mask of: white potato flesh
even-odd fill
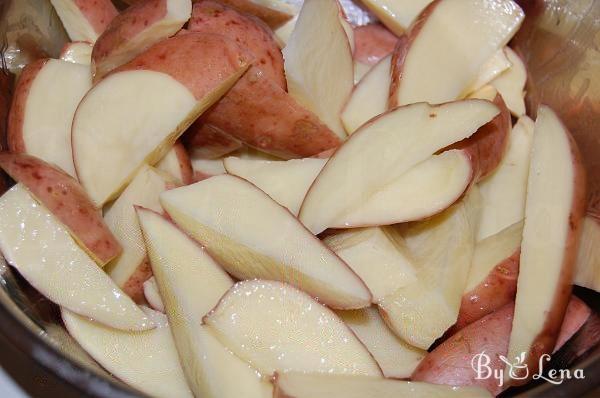
[[[90,22],[77,5],[77,0],[50,0],[60,19],[69,37],[73,41],[82,41],[91,43],[95,42],[99,35]]]
[[[201,325],[203,316],[217,304],[219,300],[233,284],[232,280],[206,252],[202,247],[179,229],[174,224],[157,213],[147,210],[138,210],[139,217],[156,281],[170,322],[176,345],[189,385],[196,396],[232,398],[239,397],[270,397],[272,389],[268,381],[262,381],[260,375],[246,363],[229,352]]]
[[[164,304],[160,295],[156,281],[153,275],[147,280],[143,284],[143,288],[144,296],[151,308],[157,311],[164,313],[165,311]]]
[[[442,0],[435,5],[421,28],[413,39],[403,64],[401,80],[397,94],[397,103],[401,105],[419,102],[440,103],[457,99],[467,94],[468,87],[475,81],[482,66],[496,51],[504,47],[516,32],[524,19],[524,13],[518,5],[511,0]]]
[[[600,292],[600,267],[597,265],[600,264],[600,225],[597,219],[589,216],[585,216],[583,223],[581,239],[579,247],[574,283],[581,286]]]
[[[432,0],[363,0],[364,5],[375,14],[382,22],[389,29],[397,35],[403,34],[410,26],[417,17]]]
[[[362,375],[380,375],[381,371],[369,352],[336,314],[303,292],[291,286],[279,282],[260,280],[238,282],[221,300],[215,309],[203,320],[219,340],[241,358],[249,362],[265,375],[272,375],[276,372],[296,371]]]
[[[21,132],[26,152],[43,160],[56,165],[72,176],[76,176],[71,145],[71,126],[76,109],[80,102],[91,86],[91,77],[89,67],[60,60],[48,60],[37,74],[31,86],[25,105],[23,127]]]
[[[515,308],[507,358],[514,360],[524,353],[525,361],[529,359],[530,349],[538,336],[544,329],[546,321],[553,312],[557,310],[555,299],[572,280],[564,280],[563,269],[570,266],[574,248],[568,245],[572,232],[572,209],[581,198],[575,197],[577,191],[575,163],[568,133],[554,112],[545,106],[541,106],[538,110],[535,126],[527,192],[523,233]]]
[[[340,398],[363,398],[367,397],[388,398],[408,397],[415,398],[478,398],[491,397],[490,393],[481,388],[471,387],[456,387],[418,382],[412,382],[374,377],[313,374],[306,374],[295,372],[278,374],[275,383],[275,391],[274,398],[313,398],[317,397]]]
[[[499,165],[493,173],[478,184],[482,197],[482,214],[477,237],[478,241],[486,238],[497,233],[511,225],[522,220],[524,216],[526,194],[532,143],[533,143],[534,123],[529,117],[525,116],[519,119],[509,134],[506,152]]]
[[[505,71],[509,69],[512,65],[507,56],[504,48],[495,52],[482,66],[475,82],[471,84],[471,85],[467,92],[473,92],[479,89],[489,83]]]
[[[171,177],[166,175],[151,167],[144,165],[116,201],[111,204],[104,212],[104,220],[111,231],[123,248],[122,253],[108,264],[105,269],[108,274],[119,286],[123,287],[131,276],[144,261],[146,257],[146,250],[134,206],[140,206],[157,211],[162,211],[159,201],[159,195],[175,182]]]
[[[469,186],[473,177],[473,170],[469,156],[461,150],[451,150],[432,157],[414,166],[398,178],[379,190],[364,203],[333,222],[330,227],[341,228],[381,225],[387,225],[423,219],[442,211],[456,202]]]
[[[503,98],[508,108],[514,116],[519,117],[524,116],[526,111],[524,98],[525,96],[525,86],[527,78],[527,73],[526,68],[523,62],[520,58],[510,47],[506,47],[504,50],[508,59],[512,65],[511,67],[489,83],[496,88]]]
[[[343,23],[340,17],[340,7],[337,0],[305,0],[292,33],[283,51],[285,72],[288,90],[291,96],[314,113],[335,133],[341,138],[345,138],[346,134],[339,117],[345,103],[353,88],[354,75],[353,66],[352,49]]]
[[[453,325],[457,319],[463,294],[467,281],[474,251],[476,226],[478,222],[480,196],[474,188],[459,202],[439,215],[420,223],[406,226],[402,233],[408,248],[414,256],[418,265],[416,282],[400,288],[379,302],[381,313],[389,327],[407,343],[426,350]]]
[[[402,237],[393,228],[381,227],[374,227],[361,229],[347,230],[328,236],[322,240],[331,249],[354,270],[365,283],[373,295],[373,301],[376,302],[401,287],[415,281],[415,269],[410,254],[404,244]]]
[[[288,209],[292,214],[297,215],[307,191],[327,161],[327,159],[308,158],[302,159],[294,159],[286,161],[275,161],[246,159],[234,157],[227,157],[223,162],[228,173],[248,180],[266,193],[277,202]]]
[[[98,324],[63,308],[61,312],[63,321],[68,332],[86,351],[97,362],[110,373],[129,385],[149,395],[157,397],[189,397],[193,396],[187,384],[178,358],[173,339],[166,317],[162,314],[154,312],[151,317],[158,326],[153,330],[138,332],[121,331]]]
[[[167,74],[151,71],[137,70],[120,72],[110,75],[94,86],[83,99],[75,115],[72,132],[73,152],[76,170],[80,181],[94,202],[99,206],[114,198],[133,177],[141,165],[145,162],[153,164],[162,158],[178,137],[200,112],[199,103],[185,86]]]
[[[356,132],[334,153],[309,190],[301,208],[299,215],[301,222],[314,233],[320,233],[349,211],[369,201],[372,196],[404,174],[415,165],[427,159],[441,149],[470,136],[480,127],[497,115],[499,111],[497,107],[488,101],[480,100],[463,100],[436,106],[420,103],[392,110],[364,125]]]
[[[86,42],[72,42],[67,45],[65,49],[61,52],[60,58],[65,61],[77,64],[89,66],[91,62],[92,45]]]
[[[51,301],[74,312],[116,329],[133,330],[146,330],[155,326],[135,304],[76,243],[67,230],[47,209],[33,199],[25,187],[18,183],[0,198],[0,248],[5,258],[30,284]]]
[[[354,89],[342,112],[341,117],[344,127],[350,135],[366,122],[374,117],[383,113],[387,110],[388,94],[391,77],[390,73],[391,59],[391,54],[382,59],[367,72]]]
[[[361,279],[338,257],[304,227],[291,213],[249,182],[231,175],[221,175],[187,186],[164,192],[160,197],[161,204],[175,222],[205,247],[228,272],[240,279],[262,278],[279,280],[293,284],[325,303],[337,308],[360,308],[370,305],[371,295]]]
[[[385,377],[394,378],[409,378],[415,369],[427,353],[426,351],[412,346],[408,344],[394,334],[387,326],[381,317],[376,307],[370,307],[365,309],[350,311],[337,311],[337,313],[342,319],[352,330],[363,343],[371,353],[381,368]]]

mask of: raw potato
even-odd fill
[[[586,202],[586,187],[585,174],[578,149],[570,134],[552,110],[542,105],[537,112],[528,183],[525,216],[514,318],[507,357],[512,362],[523,356],[521,363],[528,365],[529,375],[537,373],[540,356],[551,351],[555,344],[569,298],[574,274],[582,218],[584,214]],[[511,379],[510,383],[521,384],[527,381]],[[516,369],[516,378],[523,374],[521,369]]]
[[[226,173],[226,171],[223,163],[223,159],[202,159],[192,158],[191,161],[194,174],[194,181],[198,182],[213,176],[224,174]]]
[[[83,316],[116,329],[131,330],[145,330],[153,328],[153,324],[128,296],[123,293],[95,262],[80,248],[55,216],[33,198],[22,184],[17,184],[0,198],[0,250],[8,262],[37,290],[49,300]]]
[[[71,147],[71,124],[77,107],[83,97],[91,87],[91,80],[89,67],[60,60],[42,59],[30,64],[24,69],[17,82],[8,121],[8,140],[9,148],[12,152],[29,154],[56,165],[72,176],[76,176]],[[53,100],[48,98],[50,92]]]
[[[393,334],[386,325],[375,307],[370,307],[365,309],[350,311],[336,311],[337,314],[356,335],[367,348],[373,356],[382,370],[384,376],[390,378],[409,378],[417,366],[428,352],[411,346]]]
[[[106,272],[124,291],[138,303],[144,302],[143,284],[152,274],[146,254],[146,249],[135,211],[134,206],[142,206],[157,211],[162,211],[158,197],[163,191],[176,186],[174,178],[151,167],[144,165],[116,201],[111,204],[104,212],[104,220],[124,248],[122,254],[109,263],[106,267]]]
[[[411,25],[419,15],[427,6],[433,0],[363,0],[364,5],[380,19],[384,25],[398,36],[403,34]]]
[[[192,185],[165,192],[161,196],[160,200],[163,207],[174,221],[195,239],[201,243],[230,274],[239,279],[262,278],[280,280],[297,286],[331,307],[342,309],[354,309],[368,306],[373,298],[364,283],[346,264],[315,237],[288,211],[255,186],[241,178],[229,175],[213,177]]]
[[[200,159],[205,159],[209,160],[219,158],[237,150],[242,147],[242,143],[214,126],[210,125],[199,119],[190,126],[182,138],[185,145],[193,157]]]
[[[397,47],[392,60],[392,82],[390,89],[389,108],[423,101],[433,104],[442,103],[464,97],[475,80],[483,64],[498,50],[504,47],[519,28],[524,18],[524,13],[516,3],[511,0],[436,0],[425,9],[407,33],[408,45]]]
[[[480,198],[476,189],[472,188],[463,199],[442,213],[423,222],[403,227],[402,234],[409,250],[413,255],[417,266],[415,282],[400,288],[379,302],[380,311],[386,323],[397,335],[410,344],[426,350],[456,322],[472,259],[475,245],[474,237],[479,215]]]
[[[86,253],[101,266],[103,266],[121,253],[122,249],[119,243],[102,219],[102,217],[81,185],[74,179],[59,169],[37,158],[23,154],[6,153],[0,153],[0,167],[15,180],[19,182],[61,222]]]
[[[521,221],[477,243],[475,249],[467,283],[462,299],[458,319],[453,328],[456,331],[513,301],[517,288],[517,280],[519,265],[520,248],[523,228],[523,222]]]
[[[325,164],[327,159],[308,158],[283,161],[278,161],[247,159],[232,157],[227,157],[223,162],[228,173],[245,179],[252,183],[262,190],[278,203],[287,208],[292,214],[297,215],[307,191]]]
[[[597,218],[588,214],[583,221],[582,233],[578,253],[574,283],[581,286],[600,292],[600,267],[597,266],[600,264],[600,226]]]
[[[458,388],[425,383],[411,382],[374,377],[337,375],[330,375],[310,373],[289,372],[276,375],[274,398],[314,398],[318,397],[339,398],[363,398],[367,397],[388,398],[408,397],[417,398],[447,397],[452,398],[478,398],[491,397],[484,389],[474,388]]]
[[[191,13],[191,0],[145,0],[132,5],[115,17],[94,44],[91,64],[94,81],[98,81],[112,70],[130,61],[136,56],[154,44],[175,34],[189,20]]]
[[[143,284],[143,290],[144,296],[151,308],[157,311],[164,313],[165,311],[165,307],[159,292],[155,277],[153,276],[146,280]]]
[[[272,375],[276,372],[296,371],[354,375],[381,375],[381,371],[368,351],[336,314],[303,292],[283,283],[263,280],[252,280],[237,283],[223,296],[215,308],[204,318],[204,322],[221,342],[241,358],[249,362],[265,375]]]
[[[94,201],[99,206],[116,197],[143,163],[153,164],[160,160],[183,131],[203,112],[214,103],[233,85],[249,65],[242,48],[221,36],[190,33],[165,40],[153,46],[130,62],[110,74],[92,88],[84,98],[78,108],[73,123],[72,135],[74,160],[79,179]]]
[[[494,86],[502,96],[512,114],[516,117],[521,117],[525,115],[525,104],[524,100],[527,75],[526,67],[520,57],[509,47],[505,47],[506,56],[513,66],[489,83]]]
[[[187,152],[185,148],[181,142],[177,141],[162,159],[156,164],[156,168],[165,172],[174,177],[177,184],[180,185],[187,185],[194,182],[193,173],[191,162]]]
[[[399,177],[372,195],[361,205],[349,211],[330,224],[329,228],[350,228],[383,225],[388,225],[424,219],[439,213],[449,207],[461,197],[472,182],[474,177],[474,171],[471,159],[464,150],[450,150],[434,156],[414,166]]]
[[[316,114],[339,138],[344,139],[346,135],[339,116],[353,88],[353,69],[352,50],[341,14],[341,8],[337,0],[305,0],[294,29],[283,51],[285,62],[285,70],[289,93],[300,103]],[[315,24],[316,19],[320,22]]]
[[[354,60],[369,65],[376,65],[382,58],[386,57],[392,53],[398,41],[396,36],[380,24],[372,24],[354,27],[354,32],[355,50],[353,56]]]
[[[277,0],[219,0],[220,2],[236,9],[241,12],[254,16],[262,20],[273,30],[283,25],[291,19],[296,12],[294,8],[283,1]]]
[[[524,215],[526,194],[531,148],[533,140],[534,123],[529,117],[525,116],[519,119],[509,134],[506,152],[497,169],[490,175],[479,183],[479,187],[483,200],[482,214],[477,237],[478,241],[493,235],[515,223],[523,220]]]
[[[351,267],[363,281],[372,293],[374,304],[399,288],[410,284],[416,281],[414,260],[406,248],[402,237],[394,228],[386,227],[373,227],[369,228],[345,230],[325,237],[323,242]]]
[[[60,59],[65,61],[88,66],[91,64],[91,55],[93,47],[90,43],[85,42],[81,41],[77,41],[68,43],[64,46],[60,54]]]
[[[385,112],[387,108],[388,95],[387,90],[390,84],[391,79],[390,75],[391,61],[391,56],[387,56],[382,59],[365,74],[354,88],[341,114],[341,119],[345,129],[349,135],[355,132],[361,126],[372,118]]]
[[[493,373],[487,378],[477,378],[477,374],[471,366],[472,362],[478,360],[476,356],[484,351],[490,359],[489,363],[481,357],[482,365],[487,364],[491,370],[497,372],[504,369],[505,363],[498,357],[506,355],[513,317],[514,303],[509,304],[462,329],[439,345],[424,358],[411,377],[411,380],[456,386],[475,386],[487,389],[495,397],[509,386],[504,382],[503,386]],[[580,300],[572,296],[568,305],[566,315],[561,328],[561,336],[559,343],[563,344],[590,316],[590,309]],[[561,345],[555,345],[554,352],[559,349]]]
[[[258,21],[217,3],[209,1],[195,4],[193,15],[190,25],[191,30],[224,35],[248,48],[255,58],[255,64],[248,71],[219,102],[202,117],[203,122],[248,145],[283,158],[308,157],[339,145],[339,138],[331,131],[311,112],[300,105],[285,91],[286,83],[283,71],[283,61],[281,53],[270,31]]]
[[[272,387],[268,381],[263,381],[254,369],[231,353],[216,340],[201,323],[202,317],[214,306],[233,284],[232,280],[208,254],[205,250],[179,229],[170,221],[158,214],[149,210],[138,209],[138,214],[157,284],[162,297],[186,377],[195,396],[217,398],[236,398],[241,396],[251,398],[264,398],[272,396]]]
[[[299,216],[301,222],[314,233],[320,233],[349,211],[358,207],[383,188],[392,183],[414,166],[428,158],[441,149],[470,136],[499,113],[499,109],[489,101],[479,100],[463,100],[436,106],[420,103],[398,108],[382,115],[365,124],[356,132],[335,152],[312,185],[305,198]]]
[[[171,397],[192,398],[192,394],[186,382],[177,354],[168,322],[164,315],[146,310],[158,326],[153,330],[141,332],[129,332],[117,330],[100,325],[73,313],[63,308],[61,312],[62,318],[68,332],[92,357],[110,373],[129,385],[149,395],[160,397]]]
[[[93,44],[99,36],[106,28],[109,24],[119,13],[110,0],[50,0],[63,24],[64,27],[72,41],[85,41]]]
[[[506,54],[505,48],[504,48],[497,51],[483,64],[475,81],[466,92],[470,93],[475,92],[491,82],[493,80],[505,71],[511,67],[511,63]]]

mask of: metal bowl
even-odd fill
[[[528,64],[529,84],[527,91],[528,110],[531,115],[541,102],[555,109],[572,132],[580,147],[587,167],[590,189],[589,212],[600,216],[600,0],[520,0],[527,15],[525,23],[512,45]],[[145,396],[108,374],[90,358],[68,334],[62,325],[56,308],[9,268],[0,257],[0,333],[11,344],[68,386],[80,396],[121,398]],[[66,38],[47,0],[13,0],[23,9],[39,14],[44,22],[24,20],[7,14],[11,1],[0,0],[3,12],[0,27],[3,38],[4,67],[17,68],[40,52],[54,56]],[[600,346],[582,355],[578,350],[579,344],[600,340],[597,324],[579,332],[569,344],[555,355],[551,365],[557,368],[583,369],[585,376],[584,380],[567,380],[559,385],[539,382],[506,391],[505,396],[575,397],[589,392],[600,387]],[[585,289],[576,288],[576,294],[583,298],[598,314],[600,310],[600,295]],[[364,23],[373,19],[365,10],[355,7],[347,13],[357,22]],[[7,32],[15,32],[28,23],[35,27],[16,39],[7,36]],[[18,48],[11,48],[12,39],[20,42]],[[296,4],[302,0],[287,0]]]

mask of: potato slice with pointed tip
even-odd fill
[[[155,277],[153,276],[146,280],[143,284],[143,288],[144,296],[151,308],[155,310],[160,312],[165,313],[165,307],[159,292]]]
[[[570,295],[577,255],[581,223],[585,208],[586,196],[585,173],[577,146],[569,133],[553,111],[545,106],[541,106],[537,113],[529,174],[517,293],[515,301],[515,312],[507,357],[511,360],[524,354],[524,362],[529,368],[529,376],[537,373],[540,355],[551,352],[555,344]],[[516,385],[527,381],[511,379]],[[521,375],[522,367],[516,374]]]
[[[364,5],[380,19],[385,26],[397,35],[402,35],[411,25],[423,10],[433,0],[363,0]]]
[[[159,201],[159,194],[176,185],[172,177],[149,166],[144,165],[120,196],[104,211],[104,220],[121,244],[123,248],[123,252],[106,266],[106,271],[116,284],[122,288],[138,303],[143,297],[143,283],[151,274],[142,235],[134,208],[135,205],[143,206],[156,211],[162,211]]]
[[[63,308],[61,311],[62,319],[68,332],[97,362],[109,372],[131,386],[149,395],[155,396],[191,398],[192,394],[186,382],[179,360],[167,319],[164,315],[148,309],[146,311],[158,326],[154,330],[139,332],[129,332],[117,330],[100,325]]]
[[[194,241],[179,229],[170,221],[158,214],[149,210],[138,208],[137,212],[144,235],[157,284],[170,322],[176,345],[188,382],[196,396],[233,398],[238,397],[270,397],[272,388],[268,381],[262,381],[254,369],[228,351],[201,324],[201,319],[219,300],[233,284],[232,280],[198,243]],[[229,382],[233,378],[235,383]]]
[[[103,266],[121,253],[122,249],[118,241],[109,228],[103,221],[100,213],[94,206],[86,192],[76,180],[59,169],[35,157],[23,154],[4,153],[0,153],[0,166],[12,178],[19,182],[61,222],[77,242],[99,265]]]
[[[417,267],[416,282],[400,288],[379,302],[380,311],[387,324],[397,335],[410,344],[426,350],[456,322],[474,251],[474,235],[478,221],[479,203],[480,199],[477,190],[473,187],[462,200],[442,213],[423,222],[404,227],[402,234],[408,248],[414,256]]]
[[[467,92],[471,93],[476,91],[488,84],[493,80],[511,67],[511,63],[507,56],[504,48],[497,51],[482,65],[476,80],[471,85]]]
[[[194,181],[201,181],[210,177],[218,175],[225,174],[226,172],[223,162],[223,159],[200,159],[191,157],[191,161],[192,167],[194,174]]]
[[[229,273],[240,279],[262,278],[280,280],[296,285],[321,301],[335,308],[346,309],[363,308],[371,303],[371,295],[361,279],[338,257],[299,223],[290,212],[252,184],[238,177],[227,175],[213,177],[195,184],[165,192],[160,197],[161,204],[175,222],[203,245]]]
[[[511,112],[516,117],[521,117],[525,115],[525,103],[524,99],[525,93],[525,86],[527,78],[527,73],[525,65],[519,56],[509,47],[505,47],[506,56],[512,65],[509,69],[490,82],[499,91]]]
[[[64,46],[60,54],[60,58],[61,60],[77,64],[88,66],[91,64],[91,54],[93,46],[89,42],[77,41],[68,43]]]
[[[355,87],[344,108],[341,114],[341,119],[348,134],[351,134],[366,122],[374,117],[383,113],[386,111],[388,98],[387,90],[391,81],[390,76],[391,56],[386,56],[368,71],[358,83]]]
[[[26,66],[17,82],[9,115],[7,137],[10,150],[17,153],[26,153],[56,165],[70,175],[75,176],[75,171],[71,146],[71,124],[78,105],[91,86],[89,67],[60,60],[44,59],[32,63]],[[48,100],[48,94],[52,92],[53,100]]]
[[[452,150],[435,155],[411,168],[405,173],[374,194],[361,205],[335,220],[329,227],[334,228],[347,228],[383,225],[388,225],[424,219],[434,215],[448,208],[460,198],[473,180],[474,174],[473,164],[465,150]]]
[[[341,15],[341,8],[337,0],[306,0],[303,4],[293,31],[283,51],[285,63],[285,70],[289,93],[300,103],[316,114],[339,137],[343,139],[346,135],[339,116],[353,88],[353,65],[351,45],[346,34]],[[313,22],[319,20],[318,25]]]
[[[457,320],[452,330],[458,330],[513,301],[516,293],[519,264],[520,247],[523,227],[523,222],[521,221],[481,241],[476,244],[470,271]]]
[[[177,33],[190,17],[192,6],[190,0],[145,0],[132,5],[115,17],[96,41],[93,48],[91,64],[94,81],[98,81],[112,70],[128,62],[152,45]]]
[[[290,372],[278,374],[275,379],[275,387],[274,398],[313,398],[317,397],[340,398],[363,398],[367,397],[388,398],[408,397],[415,398],[446,397],[451,398],[475,398],[492,397],[484,390],[479,388],[465,387],[461,388],[416,382],[412,382],[364,376],[330,375],[309,373]]]
[[[266,193],[277,202],[287,208],[292,214],[297,215],[305,195],[314,180],[325,164],[327,159],[308,158],[285,161],[275,161],[248,159],[233,157],[227,157],[223,162],[228,173],[248,180]]]
[[[106,28],[112,20],[118,15],[118,11],[110,0],[50,0],[72,41],[86,41],[90,43],[94,43],[98,37]]]
[[[183,131],[203,112],[214,103],[233,85],[248,66],[243,50],[234,43],[220,36],[195,33],[189,33],[165,40],[155,45],[105,78],[90,90],[79,105],[73,121],[72,134],[73,152],[77,175],[95,203],[100,206],[115,197],[133,177],[143,162],[153,164],[160,160]]]
[[[380,375],[381,372],[371,355],[351,331],[334,312],[319,303],[305,293],[291,286],[279,282],[262,280],[251,280],[237,283],[223,296],[215,308],[204,318],[204,322],[217,338],[237,355],[250,363],[265,375],[272,375],[276,372],[298,371],[361,375]]]
[[[88,256],[76,243],[59,221],[42,205],[35,201],[23,185],[17,184],[0,198],[0,249],[6,259],[30,284],[51,301],[81,315],[116,329],[133,330],[145,330],[155,326],[129,297],[125,295],[103,271]]]
[[[373,195],[399,178],[411,168],[449,145],[468,137],[498,114],[498,107],[486,100],[463,100],[436,106],[431,106],[425,103],[413,104],[390,111],[364,125],[347,140],[345,144],[335,152],[312,185],[305,198],[299,216],[301,222],[314,233],[321,233],[343,215],[367,202]]]
[[[478,230],[477,240],[481,240],[493,235],[515,223],[521,221],[524,215],[527,181],[529,170],[531,147],[533,140],[534,122],[526,116],[519,119],[509,134],[506,152],[497,169],[490,175],[479,183],[483,206],[480,224]]]
[[[345,311],[337,311],[338,316],[345,322],[372,354],[380,367],[385,377],[392,378],[409,378],[418,364],[425,356],[428,352],[411,346],[393,334],[386,325],[375,307],[370,307],[361,310]]]
[[[389,108],[423,101],[434,104],[455,100],[466,95],[470,85],[475,82],[482,65],[498,50],[504,47],[519,28],[524,18],[524,14],[520,7],[512,0],[436,0],[427,6],[407,33],[409,45],[405,47],[397,47],[392,60],[392,82],[390,89]],[[431,60],[434,53],[436,60]]]
[[[373,301],[377,302],[395,291],[400,287],[405,286],[416,280],[414,264],[411,256],[404,244],[402,237],[394,228],[382,227],[373,227],[361,229],[348,230],[325,237],[322,241],[350,266],[363,280],[373,295]]]
[[[193,172],[191,162],[187,152],[181,141],[177,141],[162,159],[156,164],[156,168],[167,173],[173,177],[178,185],[187,185],[193,183]]]

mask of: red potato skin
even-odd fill
[[[232,152],[242,147],[242,143],[238,140],[228,135],[219,129],[200,120],[196,120],[188,129],[184,134],[183,139],[184,143],[191,153],[200,158],[205,159],[215,159]]]
[[[464,149],[470,158],[475,171],[474,182],[478,182],[487,176],[496,169],[504,156],[508,140],[508,135],[512,125],[510,112],[500,94],[497,94],[492,102],[500,108],[500,113],[489,122],[480,128],[470,137],[451,146],[449,149]]]
[[[219,2],[235,9],[239,12],[254,16],[254,17],[258,18],[268,25],[272,30],[279,27],[292,18],[292,15],[254,3],[250,0],[219,0]],[[194,3],[199,0],[193,0]]]
[[[85,191],[77,181],[61,170],[37,158],[24,154],[0,153],[0,167],[6,171],[12,178],[21,183],[55,216],[62,222],[76,239],[96,261],[102,266],[121,253],[122,248],[105,223],[99,211],[95,207]]]
[[[25,67],[17,81],[16,84],[8,118],[7,133],[8,147],[11,152],[20,153],[26,152],[26,146],[23,137],[23,127],[25,114],[26,104],[30,91],[32,85],[41,69],[45,66],[49,59],[41,59],[29,64]]]
[[[282,89],[286,90],[286,80],[284,72],[284,65],[282,53],[269,28],[259,19],[248,15],[244,15],[231,8],[213,1],[207,0],[194,3],[191,18],[188,24],[187,30],[192,32],[221,34],[237,43],[251,52],[255,59],[255,66],[260,68],[266,76],[278,84]]]
[[[167,0],[145,0],[132,5],[114,18],[97,40],[92,51],[92,71],[95,82],[108,73],[110,65],[105,65],[102,63],[111,56],[112,52],[131,39],[161,20],[167,14]],[[157,37],[155,43],[175,33],[175,32],[165,32],[166,36]],[[131,54],[130,60],[147,48],[139,48],[137,52]]]
[[[470,291],[463,295],[457,321],[455,325],[450,329],[448,334],[453,334],[457,331],[495,311],[509,303],[514,301],[516,293],[520,254],[520,247],[509,257],[495,266],[490,272],[485,279]]]
[[[497,395],[509,387],[508,385],[498,386],[498,381],[492,377],[485,379],[476,379],[477,374],[472,368],[471,363],[473,356],[485,352],[491,360],[489,364],[490,368],[497,371],[503,370],[506,365],[498,358],[507,354],[515,304],[512,302],[462,329],[442,343],[426,356],[413,373],[411,380],[456,386],[473,386],[485,388],[493,395]],[[590,317],[591,309],[575,296],[571,296],[561,330],[565,337],[573,335],[586,321]],[[564,343],[567,339],[562,338],[558,343]],[[557,350],[562,346],[557,344],[554,349]],[[535,371],[530,369],[530,374]]]
[[[201,100],[222,84],[224,79],[241,74],[249,66],[252,59],[245,50],[232,41],[220,35],[189,32],[185,34],[175,36],[157,43],[128,63],[116,69],[112,73],[133,70],[149,70],[167,74],[187,87],[197,100]]]
[[[354,27],[354,41],[355,43],[354,60],[369,65],[374,65],[382,59],[393,52],[399,39],[395,35],[382,25],[378,23]]]
[[[573,196],[571,209],[568,220],[569,228],[565,244],[565,253],[557,287],[551,308],[552,309],[547,315],[545,323],[540,332],[534,340],[527,354],[527,364],[531,375],[537,373],[540,355],[551,353],[556,343],[571,294],[583,218],[586,207],[586,176],[585,171],[578,148],[572,136],[565,128],[570,144],[574,169]],[[523,385],[527,380],[510,380],[515,385]]]
[[[110,0],[73,0],[74,3],[86,18],[96,32],[101,35],[110,23],[119,13],[118,11]]]
[[[149,279],[153,276],[152,270],[148,258],[146,257],[129,278],[122,287],[122,289],[127,295],[131,297],[133,301],[137,304],[147,304],[144,293],[143,288],[143,283]]]
[[[183,185],[188,185],[194,183],[194,175],[190,159],[188,154],[183,144],[179,141],[172,147],[175,152],[178,161],[180,170],[181,178]]]
[[[246,73],[219,102],[202,116],[204,121],[226,132],[249,146],[285,159],[309,157],[329,149],[338,147],[341,143],[340,139],[311,112],[301,106],[279,86],[271,80],[265,77],[259,68],[251,67]]]

